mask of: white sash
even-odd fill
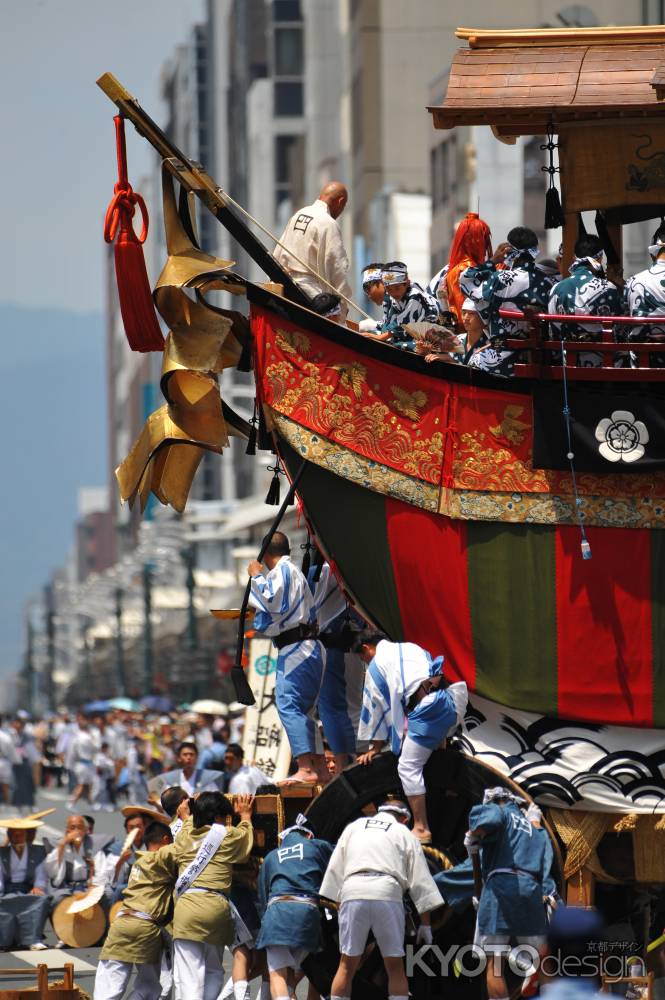
[[[180,818],[176,818],[170,825],[170,827],[173,839],[175,838],[182,828],[183,824],[183,820]]]
[[[175,887],[176,898],[180,897],[195,881],[205,869],[221,844],[227,832],[227,828],[221,824],[213,824],[200,847],[195,858],[177,880]]]

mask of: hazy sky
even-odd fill
[[[112,71],[155,119],[160,120],[159,69],[203,12],[202,0],[3,0],[0,33],[0,92],[2,96],[2,155],[0,159],[3,222],[0,243],[0,301],[33,306],[54,306],[85,311],[102,309],[102,223],[104,210],[112,195],[115,172],[113,105],[95,84],[104,71]],[[128,126],[128,153],[130,180],[136,183],[149,164],[149,146]]]

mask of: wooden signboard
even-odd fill
[[[665,204],[665,124],[634,120],[631,124],[561,128],[559,138],[559,157],[561,172],[563,210],[567,213],[634,205]]]

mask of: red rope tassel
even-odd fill
[[[115,243],[115,267],[121,313],[128,342],[132,350],[140,352],[163,351],[164,341],[155,311],[142,248],[148,233],[149,218],[147,208],[141,195],[134,192],[128,180],[124,125],[124,119],[120,115],[114,116],[119,180],[114,187],[114,196],[107,210],[104,225],[104,238],[107,243]],[[139,237],[134,231],[132,222],[137,204],[142,218],[142,229]]]

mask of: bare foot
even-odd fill
[[[300,783],[312,785],[320,783],[319,778],[315,770],[308,768],[299,768],[294,774],[283,780],[278,782],[278,786]]]

